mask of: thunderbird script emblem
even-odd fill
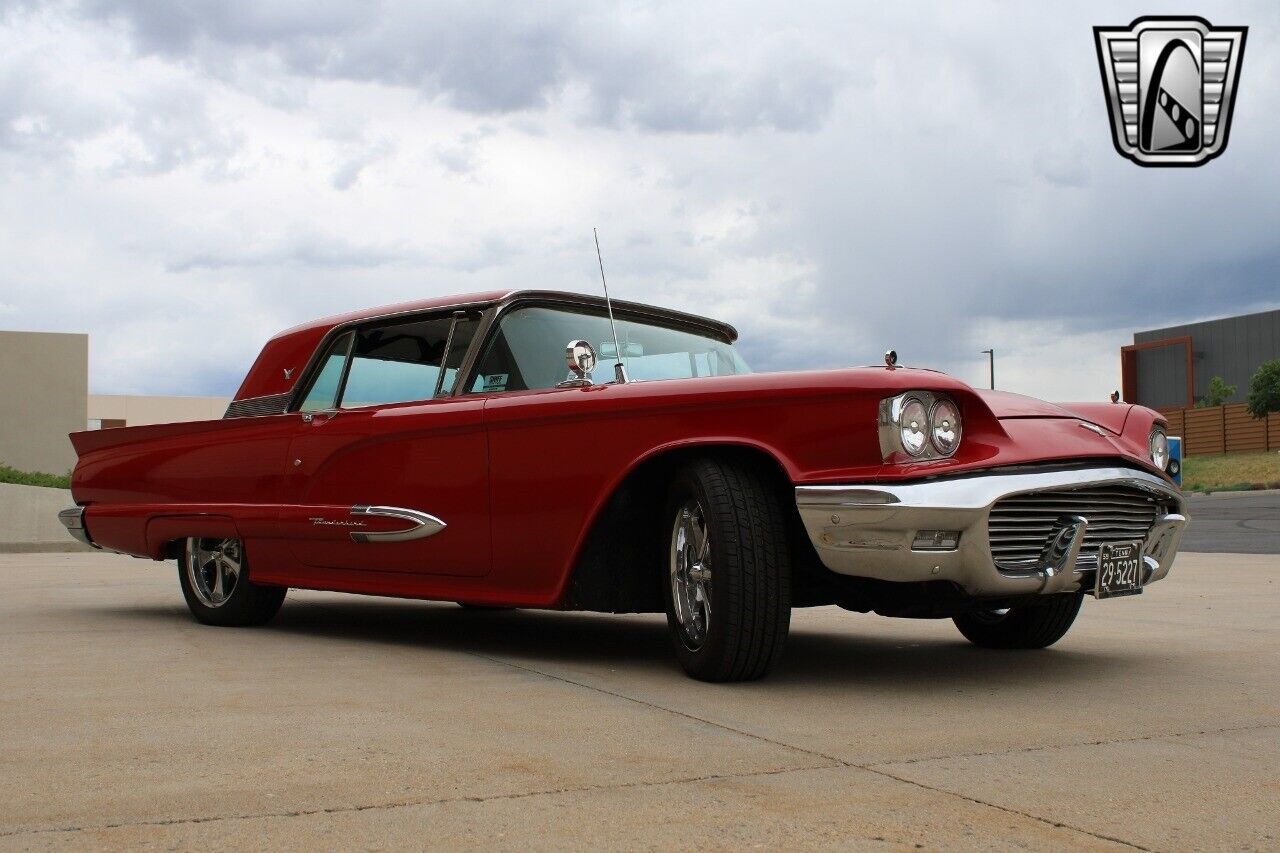
[[[1143,166],[1199,166],[1222,153],[1226,149],[1247,27],[1215,27],[1199,17],[1141,17],[1126,28],[1094,27],[1099,62],[1116,149],[1121,155]]]

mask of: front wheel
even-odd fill
[[[1000,610],[978,611],[954,617],[954,624],[968,640],[981,647],[1009,649],[1033,649],[1049,647],[1063,637],[1071,627],[1081,607],[1083,596],[1079,594],[1053,596],[1046,602]]]
[[[749,680],[763,677],[781,656],[789,628],[790,610],[790,566],[785,517],[776,491],[753,467],[733,461],[709,458],[690,463],[676,477],[666,506],[667,574],[663,584],[668,623],[676,655],[687,673],[697,679],[716,682]]]
[[[235,539],[188,538],[178,562],[180,583],[185,598],[194,617],[204,624],[223,626],[246,626],[263,624],[273,618],[280,608],[287,592],[287,587],[259,585],[250,580],[242,541]]]

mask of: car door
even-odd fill
[[[297,421],[286,467],[288,501],[281,509],[280,530],[299,562],[311,568],[462,576],[487,575],[490,565],[488,456],[482,399],[449,396],[456,373],[475,332],[475,318],[438,315],[354,328],[334,338],[318,366],[295,414]]]

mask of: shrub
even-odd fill
[[[1246,402],[1247,409],[1254,418],[1263,418],[1270,412],[1280,411],[1280,358],[1262,364],[1252,378],[1250,390]]]
[[[48,487],[66,489],[70,489],[70,475],[57,475],[38,472],[25,472],[0,463],[0,483]]]
[[[1228,385],[1221,376],[1214,376],[1210,381],[1207,394],[1196,403],[1197,408],[1221,406],[1228,402],[1235,394],[1238,386]]]

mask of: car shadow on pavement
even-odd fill
[[[530,669],[565,667],[579,672],[604,666],[616,673],[665,673],[683,679],[672,654],[664,616],[660,614],[617,616],[607,614],[526,610],[475,610],[444,603],[349,597],[335,594],[330,600],[288,600],[277,618],[264,628],[206,630],[243,630],[302,635],[319,640],[384,644],[466,654]],[[768,680],[768,684],[811,684],[815,682],[867,689],[940,691],[966,687],[1044,686],[1061,682],[1083,690],[1091,683],[1124,681],[1150,663],[1144,651],[1130,646],[1110,651],[1072,648],[1070,636],[1050,650],[1004,651],[978,649],[959,636],[939,638],[934,627],[917,637],[904,637],[901,630],[877,634],[877,624],[890,625],[885,617],[848,613],[849,628],[829,632],[814,624],[795,626],[782,661]],[[190,621],[184,609],[155,607],[111,610],[119,617]]]

